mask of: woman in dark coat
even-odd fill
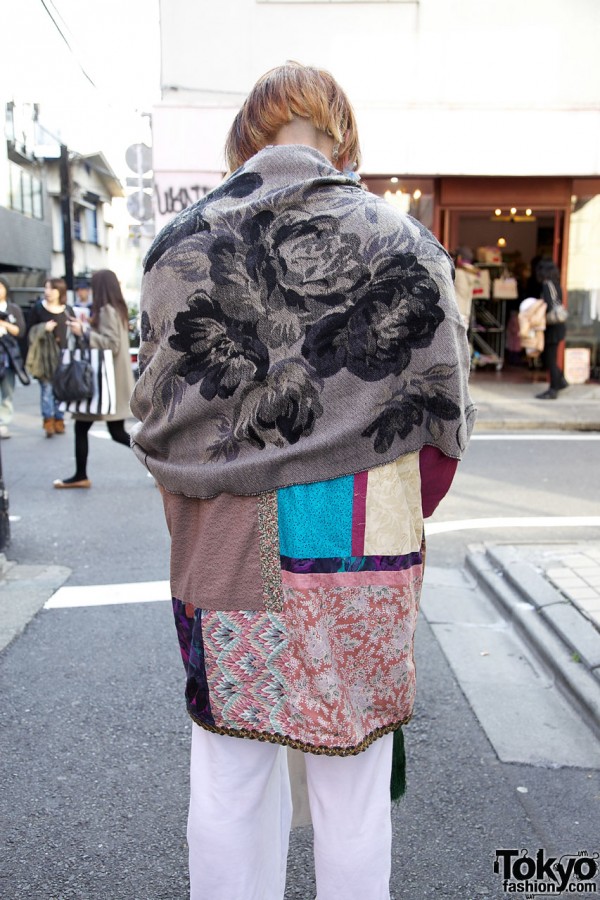
[[[558,305],[562,306],[562,291],[557,267],[551,259],[542,259],[537,266],[535,275],[542,286],[541,298],[545,301],[547,308],[547,320],[543,356],[543,360],[549,376],[549,387],[543,392],[535,396],[537,399],[548,400],[557,398],[558,392],[569,386],[563,373],[558,364],[558,344],[566,337],[566,327],[564,322],[552,323],[548,321],[548,315],[551,309]]]

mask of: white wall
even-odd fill
[[[417,2],[302,3],[219,0],[218,4],[188,0],[161,0],[161,25],[163,108],[154,111],[155,171],[220,171],[224,166],[221,147],[237,107],[260,74],[288,58],[329,68],[346,90],[357,111],[363,149],[364,173],[537,175],[600,174],[600,56],[596,50],[600,31],[600,2],[594,0],[462,0],[421,0]]]

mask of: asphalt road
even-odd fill
[[[42,611],[0,656],[0,775],[3,842],[0,897],[12,900],[183,900],[187,895],[185,831],[189,726],[182,699],[183,676],[168,602]],[[426,621],[422,618],[417,635],[418,698],[414,720],[407,728],[408,792],[394,811],[393,899],[408,900],[435,897],[462,900],[504,896],[500,878],[493,870],[497,849],[516,848],[562,855],[598,849],[599,773],[573,768],[554,769],[501,763],[482,730]],[[52,478],[71,474],[72,435],[45,440],[38,420],[36,386],[17,394],[18,409],[13,439],[2,442],[1,450],[13,521],[9,558],[24,564],[60,564],[72,570],[68,585],[83,585],[164,580],[168,571],[168,545],[158,492],[130,452],[99,436],[105,428],[92,428],[90,463],[91,491],[52,491]],[[475,518],[597,514],[600,479],[597,442],[513,441],[474,441],[457,477],[454,490],[434,518],[434,523]],[[467,544],[489,539],[515,541],[515,527],[436,534],[429,539],[428,562],[435,566],[460,567]],[[309,827],[292,833],[286,900],[314,898]],[[599,538],[598,529],[547,529],[548,539]]]

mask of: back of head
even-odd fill
[[[227,138],[225,149],[227,164],[232,172],[271,142],[278,131],[295,117],[308,119],[316,128],[332,137],[339,145],[338,156],[340,167],[357,167],[361,161],[356,122],[353,110],[346,95],[329,72],[292,61],[288,61],[264,74],[255,84],[235,118]]]
[[[457,261],[462,263],[473,264],[474,255],[473,251],[470,247],[464,246],[459,246],[455,253],[455,257]]]
[[[91,286],[93,298],[92,307],[92,324],[96,325],[98,321],[98,314],[103,307],[108,305],[112,306],[116,309],[125,324],[128,318],[126,305],[117,276],[112,270],[104,269],[93,274],[91,281]]]
[[[549,280],[557,284],[559,283],[559,272],[557,267],[553,260],[549,258],[542,258],[538,263],[536,267],[535,273],[537,280],[541,282]]]

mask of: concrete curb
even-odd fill
[[[523,419],[487,419],[483,417],[476,420],[474,432],[488,431],[528,431],[533,430],[595,432],[600,431],[600,421],[583,422],[575,420],[559,421],[546,421]]]
[[[71,569],[63,566],[53,565],[44,566],[24,565],[6,561],[5,557],[0,562],[0,646],[0,653],[18,636],[22,633],[31,620],[40,612],[46,602],[71,575]]]
[[[576,608],[574,604],[555,587],[532,565],[524,561],[515,548],[509,545],[485,545],[488,556],[524,601],[534,605],[543,619],[556,633],[570,651],[576,653],[586,667],[600,683],[600,633],[592,621]]]
[[[466,567],[480,585],[509,619],[517,632],[527,643],[543,665],[552,673],[561,691],[576,707],[590,729],[600,738],[600,683],[587,667],[573,659],[572,641],[566,642],[563,634],[542,615],[543,608],[535,604],[530,597],[515,588],[506,574],[490,556],[488,552],[474,551],[466,556]],[[559,595],[560,603],[564,603],[563,595]]]

